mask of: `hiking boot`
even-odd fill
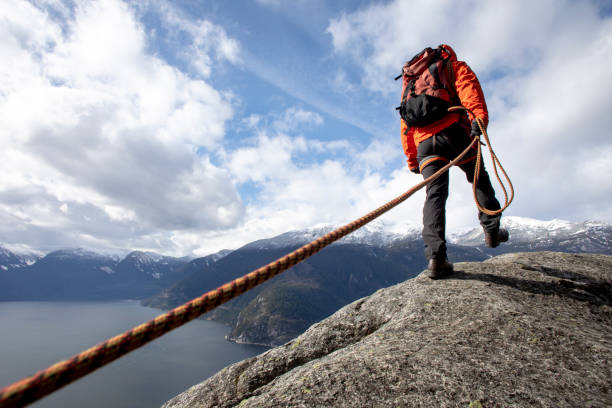
[[[496,248],[500,243],[508,241],[509,237],[508,231],[504,228],[500,228],[497,232],[485,232],[485,245],[490,248]]]
[[[453,273],[453,264],[451,263],[445,258],[440,259],[436,258],[432,258],[429,262],[428,267],[429,272],[428,276],[432,279],[440,279],[449,276]]]

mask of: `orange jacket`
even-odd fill
[[[458,61],[454,51],[449,45],[443,45],[445,51],[450,58],[455,79],[455,88],[460,101],[463,106],[471,110],[475,116],[482,119],[486,127],[488,124],[488,113],[486,103],[482,89],[478,80],[474,73],[466,63],[462,61]],[[462,114],[453,112],[448,114],[438,121],[424,127],[415,127],[409,128],[405,122],[401,119],[401,135],[403,148],[408,160],[408,165],[411,170],[419,167],[417,160],[417,148],[419,143],[446,128],[461,119]]]

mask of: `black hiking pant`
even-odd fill
[[[428,259],[436,258],[441,259],[446,258],[445,221],[445,208],[448,195],[449,177],[448,171],[426,186],[426,199],[423,210],[423,238],[425,246],[425,254]],[[471,142],[469,131],[456,123],[420,143],[417,150],[417,158],[424,178],[429,177],[461,153]],[[481,165],[476,193],[479,203],[485,208],[492,210],[500,209],[500,205],[497,199],[488,174],[484,168],[484,161]],[[491,216],[479,211],[478,216],[481,225],[485,232],[495,233],[499,229],[500,215]],[[468,182],[473,183],[476,161],[476,149],[458,164],[465,174]]]

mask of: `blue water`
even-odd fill
[[[35,408],[104,407],[130,408],[159,406],[172,397],[207,378],[228,365],[266,351],[266,347],[235,344],[223,339],[230,329],[225,326],[211,321],[195,320],[165,335],[31,405]],[[0,302],[0,388],[74,355],[109,338],[150,320],[160,314],[159,310],[144,307],[135,301],[116,301],[112,302]]]

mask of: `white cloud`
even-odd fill
[[[281,5],[282,1],[283,0],[256,0],[256,2],[262,4],[260,5],[268,6],[277,7]]]
[[[203,255],[226,248],[235,248],[257,239],[272,237],[287,231],[306,228],[323,223],[328,223],[340,225],[353,221],[398,196],[414,184],[420,181],[419,177],[409,175],[407,170],[395,171],[388,177],[374,173],[362,178],[362,175],[349,173],[344,164],[338,161],[328,160],[296,170],[283,180],[269,180],[264,185],[258,201],[247,207],[245,221],[239,228],[211,233],[204,232],[202,236],[206,243],[206,247],[197,247],[198,237],[192,237],[193,249],[194,253]],[[399,232],[406,231],[406,225],[420,225],[423,193],[418,191],[410,200],[380,217]]]
[[[355,165],[358,166],[362,164],[368,170],[381,170],[390,163],[397,162],[397,159],[402,153],[401,149],[395,144],[390,144],[387,142],[374,139],[367,148],[362,151],[357,153],[355,157]]]
[[[289,9],[293,9],[297,6],[304,4],[308,4],[310,0],[254,0],[263,6],[275,8],[280,8],[278,7],[285,6],[289,8]]]
[[[612,20],[598,13],[596,2],[551,1],[532,2],[418,1],[408,2],[398,0],[374,5],[330,21],[328,32],[331,36],[337,57],[362,64],[362,86],[386,95],[398,95],[397,83],[389,80],[404,62],[426,46],[448,43],[457,51],[459,58],[467,61],[481,78],[489,106],[491,121],[489,129],[493,145],[513,181],[517,191],[517,198],[507,213],[547,219],[556,217],[577,220],[598,218],[611,222],[612,210],[608,175],[612,168],[602,155],[612,149],[612,140],[608,137],[612,118],[607,112],[612,101],[612,84],[608,68],[612,62]],[[458,172],[452,176],[448,222],[451,229],[470,225],[475,218],[467,215],[473,207],[471,194],[462,174]],[[489,173],[494,178],[490,164]]]
[[[323,38],[331,40],[336,53],[316,69],[306,66],[299,76],[274,61],[264,61],[244,48],[221,27],[205,19],[189,16],[166,0],[125,3],[119,0],[77,1],[74,10],[57,1],[0,3],[0,112],[2,149],[0,156],[0,241],[27,243],[39,248],[82,245],[150,249],[170,254],[206,253],[223,248],[234,248],[249,241],[324,222],[347,223],[395,197],[420,180],[405,169],[397,121],[387,125],[387,117],[396,119],[397,83],[392,80],[404,61],[424,47],[448,41],[482,78],[492,118],[490,128],[493,145],[517,187],[517,200],[507,213],[544,218],[597,219],[612,220],[609,174],[612,145],[608,136],[612,118],[607,112],[612,90],[608,70],[612,58],[612,29],[610,20],[599,16],[592,2],[495,2],[395,1],[379,3],[332,20]],[[210,84],[216,70],[227,64],[244,64],[245,69],[329,116],[299,107],[235,118],[235,101],[246,96],[216,89]],[[471,190],[460,171],[454,169],[451,176],[448,230],[471,226],[477,222]],[[421,224],[422,192],[383,217],[389,222]],[[337,125],[330,116],[363,129],[374,137],[336,133]],[[226,124],[233,119],[242,139],[226,143]],[[145,14],[154,12],[161,22],[155,29],[143,24]],[[172,49],[173,66],[162,58],[158,45]],[[330,67],[329,76],[315,74],[320,67]],[[261,1],[271,7],[286,6],[279,1]],[[311,136],[318,127],[324,130],[320,139]],[[243,205],[236,186],[246,191]],[[387,129],[397,130],[397,137],[388,135]],[[335,84],[336,94],[324,86]]]
[[[235,247],[253,240],[271,236],[293,229],[299,229],[322,223],[347,223],[361,216],[400,194],[410,186],[405,183],[420,181],[417,177],[410,177],[407,171],[395,171],[389,176],[384,176],[381,169],[397,155],[397,150],[380,142],[374,142],[361,152],[346,139],[325,141],[299,136],[300,126],[295,127],[292,135],[282,132],[287,129],[273,120],[268,128],[260,128],[258,135],[251,145],[242,147],[228,154],[228,167],[240,183],[255,183],[259,188],[257,195],[247,207],[244,224],[238,229],[208,237],[207,246],[221,249],[230,246]],[[395,212],[384,217],[392,223],[420,222],[419,198]],[[289,108],[281,117],[296,117],[312,119],[311,112]],[[317,154],[307,161],[302,157]]]
[[[267,134],[262,132],[258,137],[257,146],[240,148],[230,154],[229,169],[239,182],[251,181],[256,182],[263,182],[271,178],[281,178],[288,177],[294,166],[291,158],[292,152],[304,145],[303,139],[293,140],[288,137],[283,135],[271,138]]]
[[[238,64],[241,60],[239,43],[234,39],[229,37],[223,28],[207,20],[189,18],[178,8],[167,2],[146,2],[146,8],[156,7],[159,14],[163,16],[162,24],[174,41],[183,43],[181,50],[177,54],[198,73],[206,78],[210,76],[214,62],[230,61]],[[141,7],[144,5],[136,3],[135,7]]]
[[[318,126],[323,125],[323,118],[317,113],[304,110],[304,109],[293,107],[286,110],[280,118],[274,121],[273,127],[279,132],[289,132],[294,130],[298,130],[303,127]]]
[[[348,79],[347,74],[343,69],[339,69],[334,77],[330,80],[330,84],[333,88],[335,92],[346,95],[355,94],[359,89],[359,84],[353,82]]]
[[[535,3],[526,0],[510,2],[493,1],[483,2],[465,0],[454,2],[419,0],[408,2],[397,0],[384,4],[374,5],[330,21],[328,28],[336,53],[349,55],[358,60],[363,68],[364,76],[362,84],[374,90],[396,92],[396,86],[387,79],[399,72],[403,62],[426,47],[446,43],[454,47],[460,57],[465,58],[477,72],[483,73],[489,70],[514,71],[524,71],[532,68],[547,51],[558,46],[571,50],[592,40],[591,33],[599,27],[597,13],[592,3],[548,0]]]
[[[0,4],[0,57],[5,62],[0,67],[0,136],[3,146],[0,156],[0,216],[3,220],[0,242],[29,242],[39,247],[51,248],[66,245],[138,245],[155,248],[161,236],[171,237],[187,230],[228,228],[236,224],[245,211],[228,172],[210,163],[206,155],[218,148],[225,135],[225,123],[234,115],[230,99],[201,79],[195,79],[147,52],[147,34],[131,8],[118,0],[89,1],[83,0],[69,14],[59,2],[37,2],[38,6],[24,1]],[[210,22],[200,20],[185,28],[194,34],[193,44],[202,60],[209,54],[236,62],[235,42]],[[203,44],[208,37],[216,38],[214,42]],[[162,248],[170,252],[180,248]]]

